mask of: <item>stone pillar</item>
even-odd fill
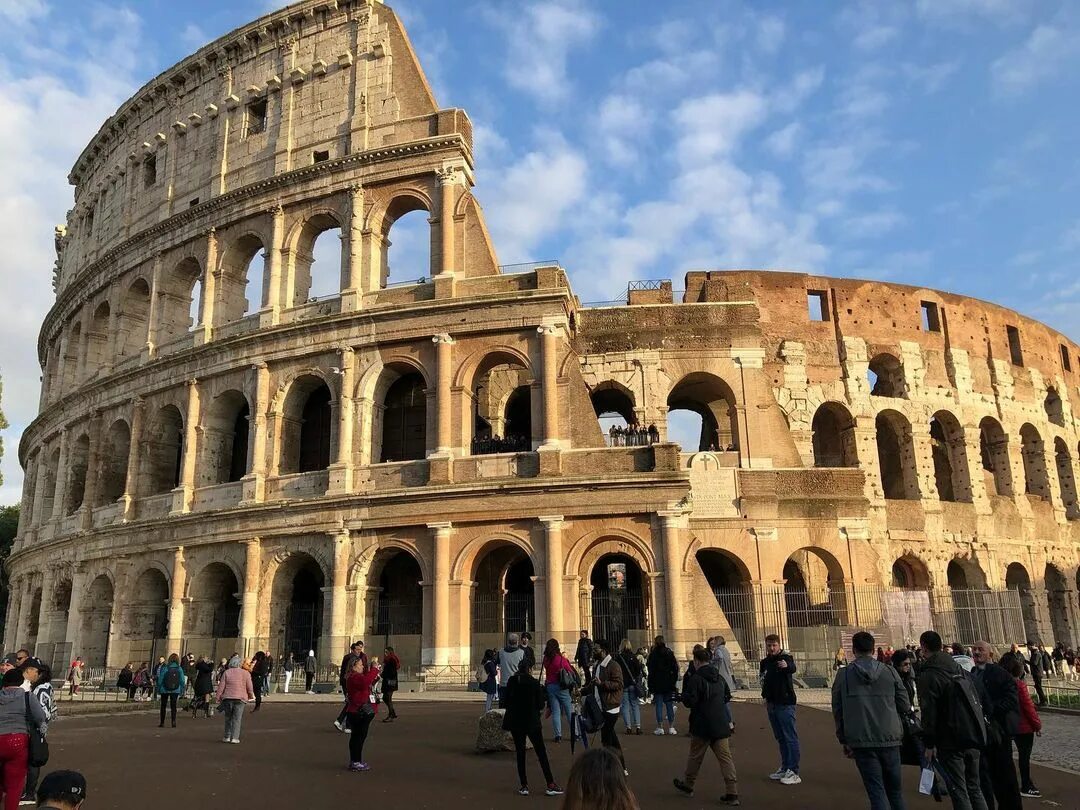
[[[567,629],[564,620],[563,600],[562,549],[563,516],[541,516],[537,519],[543,524],[545,533],[545,568],[544,572],[547,608],[547,626],[551,637],[559,638]]]
[[[740,466],[746,468],[771,467],[772,462],[768,447],[767,435],[764,430],[757,405],[772,399],[771,393],[765,389],[763,377],[764,350],[756,347],[733,347],[731,351],[733,362],[738,370],[738,384],[736,394],[739,460]]]
[[[436,347],[437,362],[436,403],[436,454],[447,456],[451,454],[453,445],[452,434],[452,395],[453,353],[454,339],[449,335],[444,333],[433,336],[432,340]]]
[[[449,522],[429,523],[427,528],[432,532],[433,547],[433,567],[432,642],[433,648],[423,656],[425,663],[436,666],[442,666],[449,663],[450,631],[450,544],[453,525]]]
[[[27,576],[22,580],[19,614],[16,629],[16,636],[11,646],[17,648],[25,645],[28,639],[28,634],[33,592],[31,578]]]
[[[181,545],[175,549],[172,568],[172,577],[169,601],[168,620],[168,636],[167,645],[169,653],[184,653],[181,647],[185,614],[184,593],[186,582],[186,572],[184,550]]]
[[[182,457],[180,483],[175,492],[172,508],[172,514],[182,514],[190,511],[193,503],[195,477],[199,438],[201,432],[200,397],[197,378],[188,381],[187,403],[184,427],[184,441]]]
[[[81,642],[81,631],[82,627],[81,604],[87,584],[86,582],[87,574],[84,564],[79,563],[75,565],[72,581],[71,595],[68,612],[66,639],[57,639],[58,644],[70,640],[72,657],[83,654],[80,648]]]
[[[52,516],[53,520],[63,518],[68,476],[68,432],[67,428],[61,428],[60,433],[60,443],[58,464],[56,472]]]
[[[31,528],[36,528],[41,525],[43,518],[43,505],[46,482],[48,477],[48,464],[49,452],[47,443],[42,443],[38,456],[38,467],[35,482],[31,519],[29,524]]]
[[[341,301],[342,313],[361,309],[364,290],[363,275],[363,219],[365,199],[363,187],[359,184],[354,184],[348,188],[349,212],[348,223],[345,235],[345,259],[346,265],[342,287]]]
[[[106,347],[101,368],[102,375],[110,373],[119,354],[119,342],[120,333],[119,326],[122,289],[119,285],[114,285],[109,300],[110,309],[107,328]],[[46,382],[48,380],[46,368]]]
[[[87,531],[91,529],[93,524],[93,513],[97,497],[97,490],[99,486],[101,434],[102,428],[100,411],[94,411],[91,417],[88,429],[88,436],[89,440],[85,478],[83,502],[80,511],[79,523],[82,530]]]
[[[121,557],[115,567],[114,574],[113,597],[110,614],[105,654],[105,661],[106,667],[117,667],[115,660],[117,656],[117,646],[116,642],[121,631],[123,612],[127,606],[127,599],[128,589],[131,583],[130,572],[131,563],[129,559]],[[128,649],[123,647],[120,651],[126,656]],[[165,650],[161,653],[168,657],[169,651]],[[157,627],[153,633],[157,634]]]
[[[260,326],[276,325],[280,320],[280,312],[283,306],[282,297],[283,282],[282,275],[282,245],[284,238],[284,214],[282,205],[275,205],[268,211],[271,221],[271,244],[266,247],[266,281],[267,297],[266,306],[262,311],[260,317]]]
[[[338,401],[338,417],[336,458],[329,468],[329,493],[349,493],[352,488],[353,469],[354,421],[355,351],[347,346],[340,349],[341,374]]]
[[[347,602],[347,585],[348,571],[351,554],[351,539],[348,531],[344,530],[329,536],[332,544],[333,560],[332,583],[330,590],[330,617],[329,650],[346,649],[351,641],[347,638],[349,629]]]
[[[245,560],[245,570],[242,597],[240,629],[241,642],[243,646],[243,654],[248,655],[253,654],[257,632],[257,616],[261,558],[261,542],[259,538],[254,538],[242,542],[246,549]]]
[[[47,648],[51,640],[51,609],[53,602],[53,593],[55,589],[55,570],[45,566],[42,578],[42,594],[39,606],[38,621],[38,630],[35,648],[32,652],[36,656],[51,658],[51,647]]]
[[[259,503],[264,501],[266,470],[267,424],[267,411],[270,395],[270,376],[267,363],[259,361],[252,366],[253,378],[251,385],[252,397],[249,428],[249,456],[248,467],[250,471],[243,479],[242,503]]]
[[[538,327],[536,331],[540,334],[542,371],[541,375],[543,408],[543,432],[542,447],[555,449],[560,446],[559,434],[558,389],[558,370],[559,326],[546,324]]]
[[[215,310],[217,295],[217,289],[220,273],[218,266],[218,239],[215,228],[211,227],[207,233],[206,261],[203,275],[202,294],[202,300],[200,304],[200,322],[196,331],[196,339],[198,343],[205,343],[211,341],[215,322]]]
[[[16,578],[9,583],[9,597],[3,642],[5,650],[14,650],[18,644],[19,621],[22,608],[22,583],[20,579]]]
[[[162,266],[162,253],[157,253],[154,258],[151,275],[149,302],[149,310],[147,316],[146,354],[148,359],[154,357],[156,349],[159,314],[159,296],[161,284]]]
[[[454,252],[455,248],[454,231],[454,208],[456,200],[456,190],[458,183],[458,169],[451,167],[447,167],[436,172],[437,183],[439,188],[439,219],[440,263],[433,275],[444,276],[454,276]]]
[[[76,368],[73,380],[77,385],[80,381],[88,379],[90,375],[88,367],[88,354],[90,335],[93,322],[92,314],[86,304],[80,314],[82,326],[77,354]]]
[[[132,401],[132,412],[129,451],[127,462],[124,492],[121,499],[123,510],[123,519],[125,522],[135,519],[135,503],[138,493],[139,460],[141,456],[141,437],[143,425],[145,406],[144,400],[137,396]]]
[[[662,542],[664,553],[664,579],[665,583],[667,623],[665,629],[668,642],[678,656],[682,654],[682,644],[678,634],[685,624],[683,618],[684,593],[681,566],[683,554],[683,531],[687,526],[687,517],[681,512],[666,511],[657,513],[661,524]]]

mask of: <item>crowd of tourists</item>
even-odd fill
[[[635,424],[630,424],[625,426],[613,425],[609,428],[609,446],[616,447],[639,446],[647,446],[659,442],[660,438],[659,431],[655,424],[651,424],[647,427]]]

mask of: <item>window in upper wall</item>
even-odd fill
[[[1061,343],[1060,348],[1061,360],[1063,368],[1066,372],[1071,372],[1071,365],[1069,351],[1067,346]]]
[[[189,202],[189,208],[193,208],[197,206],[200,202],[200,198],[196,197],[197,198],[192,198]]]
[[[1024,364],[1019,331],[1017,327],[1010,325],[1006,327],[1012,365],[1023,366]]]
[[[927,332],[941,332],[941,327],[938,306],[935,302],[921,301],[921,317],[922,331]]]
[[[812,290],[808,290],[807,295],[807,300],[809,316],[811,321],[821,322],[830,320],[827,293],[824,291]]]
[[[313,151],[313,162],[315,164],[328,161],[330,157],[330,154],[328,150],[323,151]]]
[[[248,136],[258,134],[265,131],[267,122],[267,112],[268,106],[267,99],[262,98],[251,102],[247,107],[247,126],[246,133]]]
[[[94,227],[94,212],[91,210],[86,216],[85,221],[86,234],[90,235],[93,233]]]
[[[144,188],[149,188],[155,185],[157,181],[157,162],[156,155],[150,155],[143,161],[143,176]]]

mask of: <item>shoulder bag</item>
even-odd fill
[[[47,740],[40,732],[30,710],[30,702],[31,696],[29,692],[24,694],[25,702],[25,715],[29,739],[28,752],[28,764],[32,767],[41,767],[48,763],[49,757],[49,748]]]

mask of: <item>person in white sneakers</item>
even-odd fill
[[[766,657],[760,662],[759,675],[762,686],[761,693],[766,705],[767,713],[781,755],[781,766],[773,773],[769,777],[786,785],[796,785],[802,782],[799,772],[800,749],[796,723],[796,698],[793,682],[796,667],[792,656],[782,649],[779,636],[775,634],[765,636]]]

